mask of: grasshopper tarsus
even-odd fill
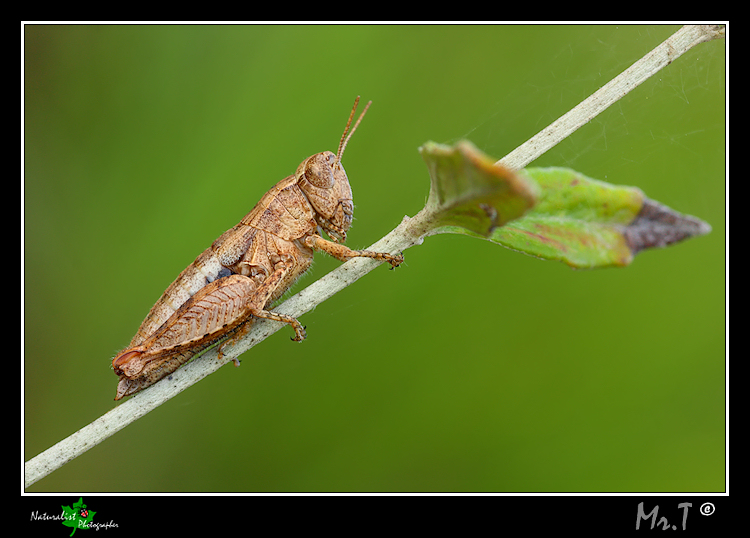
[[[402,253],[397,254],[399,255],[391,256],[392,260],[388,260],[391,266],[388,270],[393,270],[398,267],[404,262],[404,258]]]
[[[294,330],[293,341],[302,342],[306,337],[305,327],[295,318],[267,310],[311,265],[314,251],[323,251],[343,262],[358,256],[390,263],[392,269],[403,263],[403,256],[364,250],[353,250],[342,244],[352,223],[354,206],[350,184],[341,162],[346,147],[369,107],[369,101],[352,127],[359,100],[357,96],[335,154],[327,151],[310,156],[299,165],[295,173],[276,184],[237,225],[223,234],[176,278],[153,307],[128,347],[113,359],[112,365],[119,378],[117,399],[133,394],[169,375],[198,353],[220,341],[218,353],[221,360],[224,346],[233,344],[246,334],[256,317],[288,323]],[[321,237],[323,231],[331,240]],[[240,360],[233,358],[236,367]]]
[[[300,332],[297,332],[298,328],[294,328],[295,332],[295,336],[290,337],[290,340],[296,342],[301,342],[305,340],[306,338],[306,326],[300,326],[299,331]]]

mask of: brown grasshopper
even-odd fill
[[[352,250],[342,244],[352,223],[353,207],[352,191],[341,161],[345,147],[370,106],[370,101],[349,131],[359,100],[357,96],[336,153],[327,151],[310,156],[299,165],[295,173],[276,184],[238,224],[223,234],[176,278],[151,309],[127,348],[113,359],[112,366],[119,379],[115,401],[140,391],[173,372],[198,353],[222,340],[219,351],[229,342],[237,340],[247,332],[255,319],[264,318],[288,323],[295,331],[294,341],[302,341],[306,336],[304,327],[293,317],[265,310],[277,299],[311,266],[314,250],[324,251],[342,262],[358,256],[387,262],[396,267],[403,262],[403,256],[362,250]],[[320,231],[325,231],[332,241],[323,238]]]

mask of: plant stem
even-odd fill
[[[244,338],[235,345],[224,349],[225,356],[220,361],[216,349],[211,349],[164,379],[126,401],[99,418],[25,463],[25,487],[28,487],[215,371],[283,327],[283,323],[259,318]],[[498,162],[515,169],[523,168],[663,67],[697,44],[724,36],[724,27],[710,26],[685,26],[586,100]],[[381,264],[371,259],[355,258],[335,269],[275,308],[277,312],[298,318]],[[413,218],[405,217],[400,225],[368,249],[381,252],[398,253],[420,243],[430,230],[430,213],[426,207]]]
[[[169,376],[143,391],[136,394],[99,418],[30,460],[25,464],[25,488],[54,471],[207,376],[214,372],[283,327],[284,323],[259,318],[245,337],[233,346],[224,348],[224,356],[220,361],[216,349],[210,349]],[[276,307],[274,311],[298,318],[383,263],[364,258],[356,258],[340,266]],[[406,216],[401,224],[368,249],[384,252],[400,252],[421,242],[427,226],[417,217],[410,219]]]

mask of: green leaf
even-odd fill
[[[629,265],[636,253],[648,248],[666,246],[687,238],[708,233],[711,226],[697,218],[679,213],[648,198],[636,187],[611,185],[566,168],[530,168],[518,173],[498,164],[466,141],[459,141],[454,147],[430,142],[419,148],[431,176],[430,194],[425,209],[417,216],[423,235],[442,233],[457,233],[483,238],[506,247],[543,259],[561,261],[575,268],[594,268]]]
[[[87,508],[80,497],[78,502],[74,503],[72,507],[68,506],[61,506],[64,518],[62,524],[65,526],[73,528],[70,536],[74,535],[76,530],[80,528],[88,531],[90,523],[91,523],[96,512],[87,509]],[[85,515],[84,517],[82,514],[82,510]]]
[[[567,168],[531,168],[524,171],[538,183],[542,193],[539,203],[524,216],[493,232],[489,239],[506,247],[548,260],[559,260],[575,268],[592,268],[629,265],[636,253],[647,248],[666,246],[686,238],[709,233],[710,226],[697,218],[681,214],[646,197],[641,190],[635,187],[613,185],[593,179]]]
[[[456,227],[488,238],[495,229],[522,215],[535,204],[538,194],[538,186],[523,175],[497,164],[467,141],[460,141],[453,147],[432,142],[428,142],[419,148],[428,168],[431,179],[430,193],[425,207],[429,233],[440,233],[446,231],[442,227]]]

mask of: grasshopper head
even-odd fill
[[[330,151],[326,151],[307,158],[298,169],[298,184],[306,196],[315,211],[317,221],[319,226],[324,229],[333,240],[338,242],[346,240],[346,231],[351,227],[353,216],[353,206],[352,193],[348,178],[337,156]]]
[[[371,102],[367,104],[351,131],[349,129],[359,100],[357,96],[346,127],[340,142],[337,154],[327,151],[313,155],[301,163],[297,170],[298,185],[304,193],[315,211],[318,224],[335,242],[342,242],[346,240],[346,231],[350,228],[353,218],[353,202],[352,193],[348,178],[341,162],[344,150],[349,140],[365,114]]]

